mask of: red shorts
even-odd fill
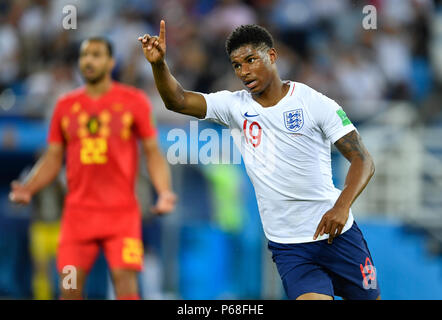
[[[61,223],[60,239],[57,257],[57,270],[62,273],[64,266],[74,266],[83,270],[89,272],[93,265],[101,248],[102,248],[108,264],[111,269],[123,268],[141,271],[143,267],[143,247],[141,234],[142,230],[141,221],[141,214],[138,208],[126,211],[96,211],[92,212],[86,211],[76,211],[70,210],[64,212]]]

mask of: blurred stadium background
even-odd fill
[[[376,174],[353,208],[355,217],[364,233],[374,258],[384,299],[442,299],[442,1],[422,0],[250,0],[246,1],[230,0],[125,0],[1,0],[0,8],[0,297],[7,299],[55,299],[58,293],[54,259],[65,183],[63,174],[48,188],[40,193],[28,208],[9,204],[7,197],[11,180],[25,175],[45,147],[48,121],[58,96],[82,84],[76,65],[78,45],[86,37],[103,34],[114,42],[117,63],[113,78],[144,90],[151,98],[164,154],[173,141],[167,141],[167,134],[173,127],[189,131],[189,118],[166,111],[155,89],[150,67],[142,55],[136,37],[145,33],[157,34],[160,18],[167,20],[167,60],[174,73],[185,88],[204,92],[241,89],[241,84],[235,79],[224,50],[224,42],[228,33],[239,24],[257,23],[267,27],[274,36],[279,57],[278,65],[282,78],[303,82],[333,98],[342,105],[358,128],[376,163]],[[141,167],[138,190],[144,211],[145,270],[139,277],[143,299],[285,299],[281,284],[266,247],[252,188],[242,165],[226,165],[176,164],[171,166],[179,202],[175,214],[160,218],[152,216],[147,209],[155,198],[145,169]],[[87,283],[87,297],[94,299],[113,299],[106,261],[100,256]],[[377,9],[377,29],[364,31],[362,7],[373,4]],[[336,185],[341,188],[348,163],[333,150],[333,167]],[[73,5],[78,11],[77,30],[65,30],[62,26],[65,5]],[[208,128],[221,129],[215,125],[199,122],[199,129]]]

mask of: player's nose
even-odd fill
[[[241,66],[240,75],[241,79],[245,80],[248,75],[250,75],[250,71],[248,67],[247,66],[243,66],[242,68]]]

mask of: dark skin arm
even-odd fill
[[[317,228],[313,238],[315,240],[320,235],[329,234],[328,244],[332,244],[334,238],[340,235],[348,218],[350,207],[359,195],[364,189],[375,172],[375,168],[373,160],[369,153],[363,144],[361,138],[358,133],[354,130],[344,136],[334,143],[342,155],[351,163],[345,180],[345,184],[343,189],[333,208],[332,208],[324,214]]]
[[[142,45],[143,52],[146,58],[151,64],[155,82],[161,97],[167,109],[176,112],[196,117],[201,119],[205,117],[207,107],[206,102],[203,96],[196,92],[185,90],[182,87],[171,73],[165,60],[166,48],[166,32],[164,20],[161,20],[160,27],[160,32],[159,36],[151,36],[147,34],[138,38]]]

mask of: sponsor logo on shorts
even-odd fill
[[[124,238],[123,240],[122,257],[123,262],[127,264],[133,264],[142,265],[144,249],[143,251],[143,245],[141,240],[136,238]]]
[[[366,256],[365,265],[360,264],[360,268],[362,275],[363,279],[362,284],[364,289],[376,289],[377,287],[377,280],[376,269],[371,262],[370,258]]]

